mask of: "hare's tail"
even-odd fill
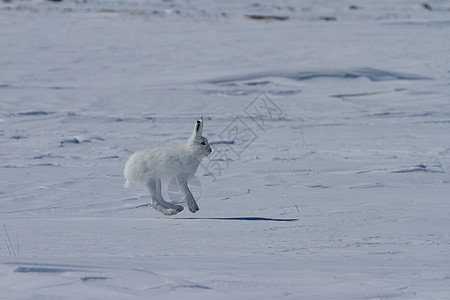
[[[128,188],[133,187],[134,187],[134,184],[132,183],[128,180],[126,180],[125,184],[124,182],[124,187]]]

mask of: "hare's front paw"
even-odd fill
[[[188,204],[189,210],[193,213],[197,213],[195,212],[199,211],[199,209],[198,205],[194,202],[193,204],[189,205]]]

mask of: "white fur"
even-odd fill
[[[137,186],[146,188],[150,192],[152,200],[152,206],[163,214],[170,215],[176,214],[183,210],[183,206],[173,204],[165,201],[162,196],[161,191],[161,179],[168,180],[176,177],[178,182],[187,202],[190,211],[194,213],[199,209],[188,187],[187,182],[195,173],[202,158],[208,156],[212,151],[206,138],[202,137],[203,125],[203,119],[198,119],[195,125],[193,134],[184,145],[170,146],[164,146],[153,148],[149,148],[135,153],[130,157],[125,166],[124,175],[126,179],[125,187]]]

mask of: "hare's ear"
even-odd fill
[[[196,137],[200,137],[202,136],[203,126],[203,118],[199,118],[201,119],[197,120],[194,128],[193,136]]]

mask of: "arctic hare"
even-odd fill
[[[202,136],[203,126],[203,118],[196,121],[193,134],[184,145],[170,146],[164,146],[153,148],[149,148],[135,153],[130,157],[125,166],[124,175],[126,179],[125,187],[137,186],[147,188],[151,195],[151,199],[153,208],[166,215],[173,215],[183,211],[183,206],[173,204],[165,201],[162,196],[161,191],[161,179],[169,180],[175,177],[185,197],[190,211],[194,213],[199,210],[196,202],[188,187],[187,182],[195,173],[201,160],[212,152],[212,150],[206,138]]]

